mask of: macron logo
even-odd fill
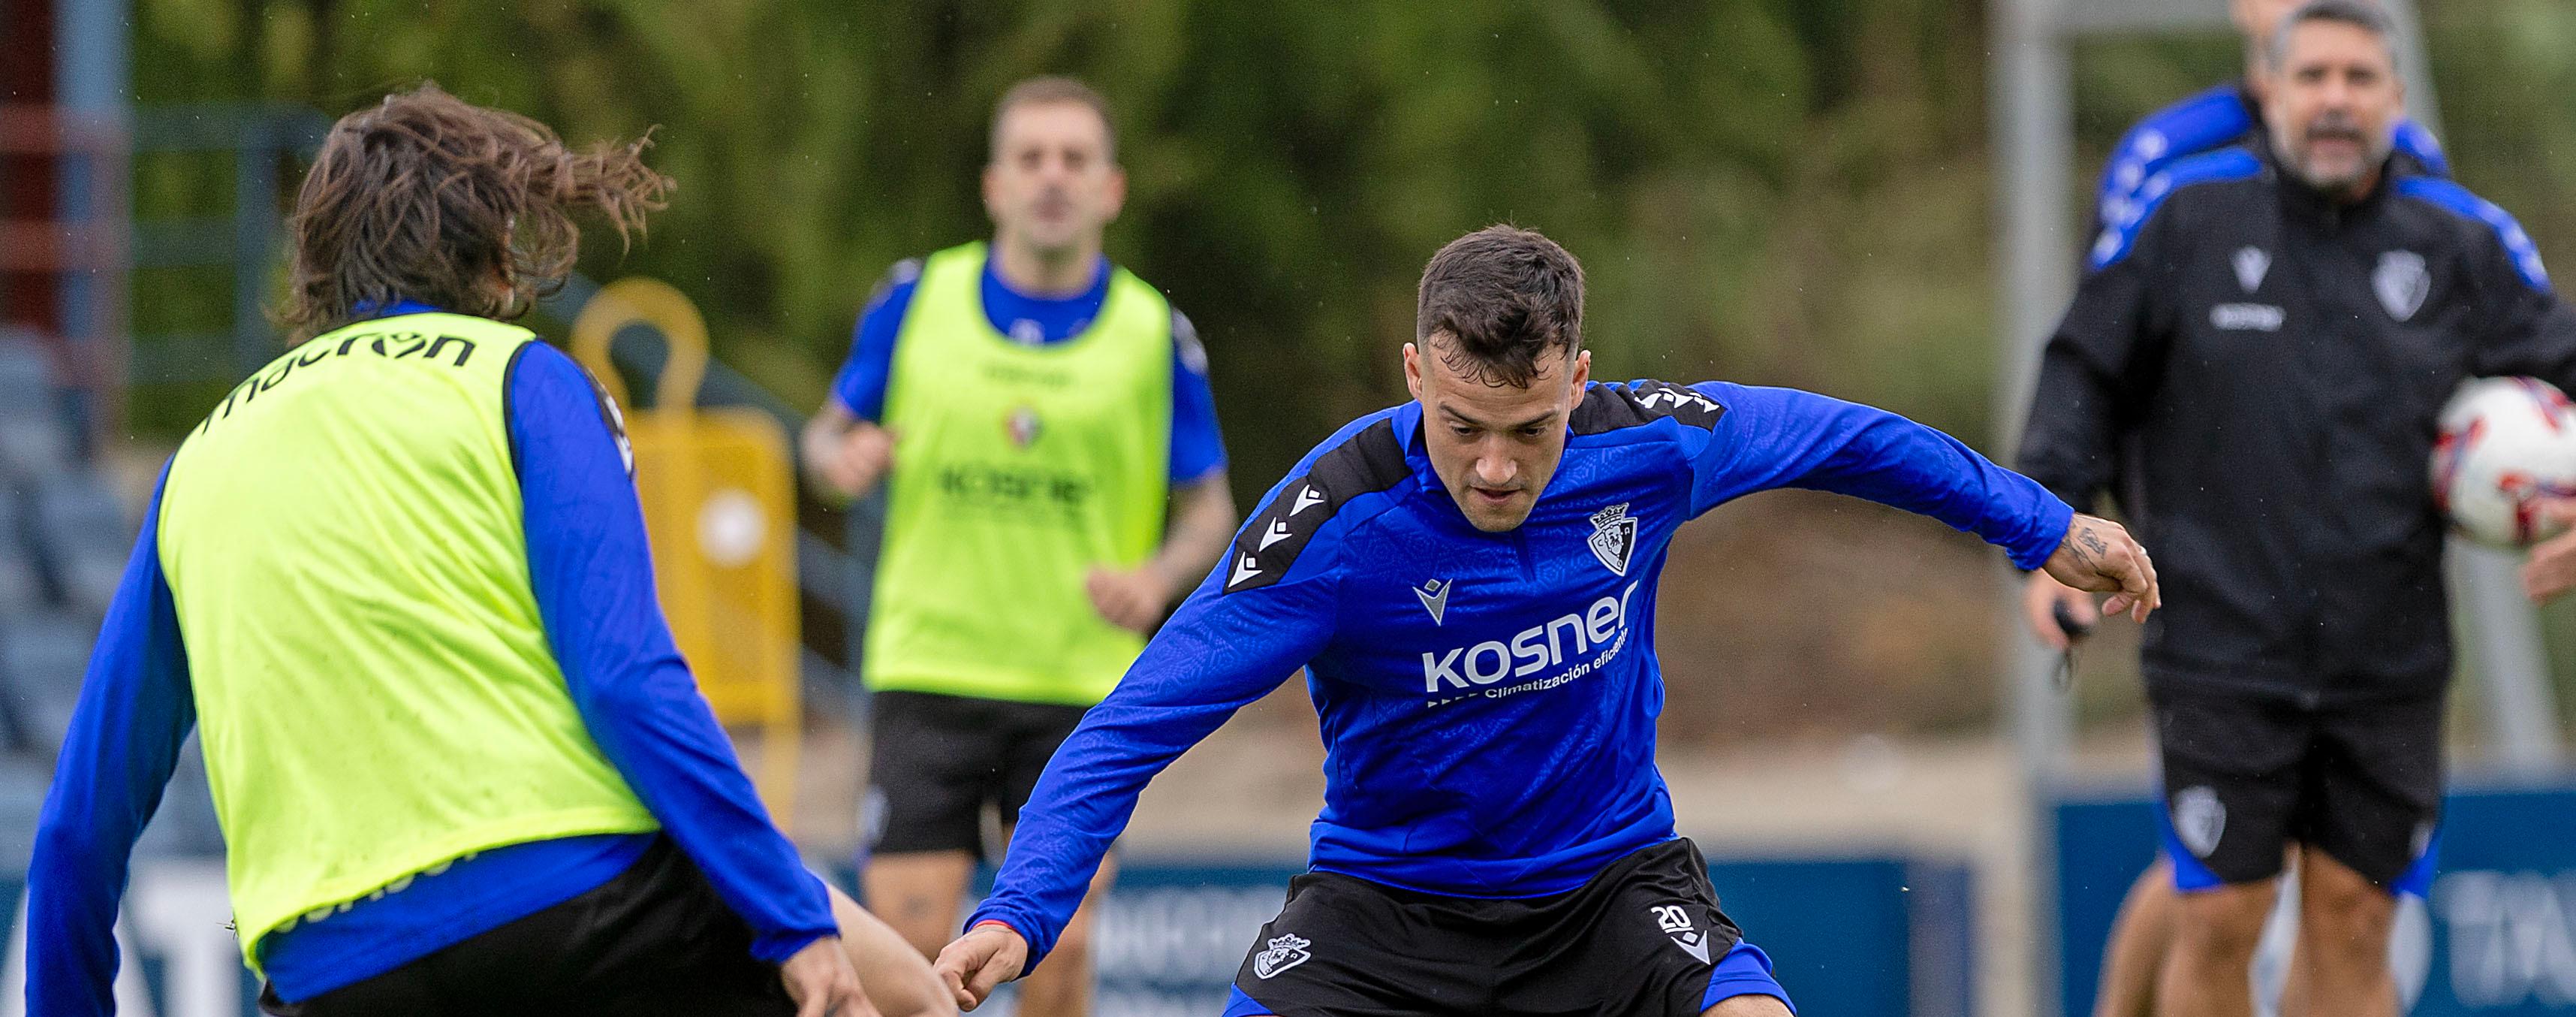
[[[1249,579],[1259,577],[1262,572],[1252,555],[1246,554],[1239,556],[1228,582],[1229,587],[1240,585]]]
[[[1432,579],[1413,590],[1437,626],[1443,623],[1446,601],[1454,585],[1450,580]]]
[[[1310,484],[1303,487],[1294,500],[1289,515],[1293,517],[1324,501],[1325,497],[1317,488]]]

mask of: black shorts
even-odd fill
[[[646,1015],[650,1017],[788,1017],[797,1011],[780,981],[779,968],[752,957],[753,932],[719,899],[701,872],[666,838],[658,838],[624,873],[574,898],[439,950],[392,971],[293,1004],[282,1001],[268,988],[261,994],[260,1011],[273,1017],[428,1017],[450,1015]]]
[[[965,850],[980,859],[985,855],[981,819],[985,805],[995,806],[1003,829],[1013,827],[1047,762],[1085,714],[1085,707],[990,700],[906,691],[887,691],[873,696],[870,787],[862,814],[862,834],[876,854]]]
[[[1684,838],[1629,853],[1575,891],[1527,900],[1464,898],[1413,892],[1327,871],[1296,876],[1279,917],[1264,926],[1236,977],[1237,1003],[1228,1013],[1268,1013],[1288,1017],[1366,1017],[1433,1014],[1694,1017],[1704,1011],[1718,962],[1741,940],[1740,930],[1721,912],[1701,854]],[[1761,994],[1780,995],[1764,973]]]
[[[2285,849],[2292,841],[2321,851],[2381,886],[2399,890],[2425,857],[2438,821],[2442,789],[2443,695],[2310,708],[2277,700],[2166,690],[2151,695],[2166,802],[2161,834],[2180,889],[2188,890],[2271,879],[2283,870]]]

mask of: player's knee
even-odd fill
[[[2269,884],[2224,887],[2181,895],[2174,938],[2174,948],[2185,956],[2203,962],[2236,965],[2248,962],[2257,948],[2272,899]]]
[[[2384,963],[2388,938],[2394,921],[2395,901],[2388,891],[2366,884],[2351,888],[2337,888],[2329,892],[2307,891],[2303,897],[2301,923],[2305,941],[2342,963],[2372,966]]]

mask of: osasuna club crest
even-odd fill
[[[2267,273],[2270,262],[2269,254],[2258,247],[2246,246],[2237,250],[2230,260],[2237,279],[2245,293],[2252,294],[2258,290]]]
[[[2227,817],[2225,807],[2211,787],[2193,786],[2176,793],[2171,800],[2171,819],[2179,840],[2197,857],[2206,858],[2215,851],[2223,835]]]
[[[1312,942],[1293,933],[1267,940],[1267,949],[1253,958],[1254,972],[1258,978],[1267,980],[1310,959],[1311,953],[1306,949]]]
[[[1637,539],[1638,521],[1627,515],[1629,503],[1620,503],[1601,510],[1590,517],[1594,530],[1586,542],[1596,558],[1616,575],[1625,577]]]
[[[1043,422],[1032,407],[1022,405],[1011,410],[1005,417],[1005,432],[1016,447],[1026,449],[1033,445],[1043,432]]]
[[[2402,322],[2409,320],[2421,307],[2428,296],[2431,282],[2424,258],[2414,251],[2389,251],[2382,255],[2372,277],[2373,290],[2385,309],[2393,319]]]

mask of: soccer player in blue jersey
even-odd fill
[[[2154,200],[2145,193],[2165,171],[2186,158],[2247,142],[2262,130],[2263,48],[2299,0],[2231,0],[2231,17],[2244,39],[2245,75],[2175,102],[2147,116],[2125,132],[2105,166],[2096,191],[2097,235],[2090,261],[2099,261],[2145,218]],[[2141,1017],[2152,1012],[2154,983],[2170,941],[2177,894],[2171,869],[2159,854],[2127,892],[2104,952],[2094,1017]],[[2035,634],[2052,648],[2064,650],[2070,637],[2055,620],[2058,600],[2066,599],[2070,616],[2088,626],[2095,618],[2091,604],[2072,591],[2035,577],[2026,588],[2025,609]],[[2393,130],[2392,151],[2401,172],[2447,177],[2451,170],[2436,138],[2417,121],[2401,117]],[[2302,993],[2294,965],[2284,1007],[2293,1006]]]
[[[1571,255],[1538,233],[1497,225],[1452,242],[1431,259],[1420,283],[1416,339],[1402,353],[1412,401],[1347,424],[1274,486],[1220,563],[1050,762],[1026,808],[994,890],[936,964],[964,1007],[1043,961],[1152,774],[1303,666],[1328,748],[1325,805],[1312,830],[1312,861],[1240,967],[1227,1015],[1494,1014],[1780,1015],[1791,1011],[1766,957],[1721,913],[1698,850],[1676,834],[1670,799],[1653,759],[1663,689],[1652,645],[1656,594],[1670,540],[1681,523],[1740,495],[1785,486],[1842,492],[1927,514],[2007,548],[2016,563],[2111,596],[2105,609],[2144,617],[2159,601],[2149,558],[2117,524],[2086,516],[1944,435],[1882,411],[1796,391],[1726,384],[1592,383],[1581,341],[1583,273]]]

